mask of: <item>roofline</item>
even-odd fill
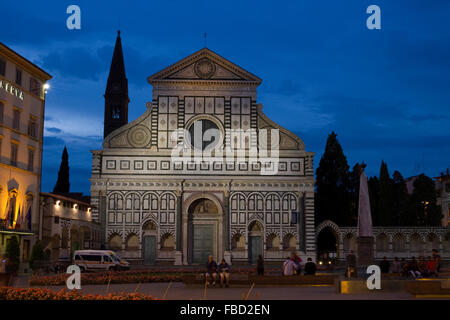
[[[52,79],[52,76],[41,68],[24,57],[4,44],[4,43],[0,42],[0,53],[4,54],[11,59],[19,62],[18,64],[23,66],[26,69],[31,70],[32,73],[34,73],[46,81]]]
[[[51,197],[69,201],[78,203],[79,204],[88,205],[86,206],[91,206],[90,203],[89,203],[79,200],[65,196],[52,193],[41,192],[40,194],[43,196]]]
[[[241,71],[254,80],[249,80],[250,84],[253,82],[259,84],[262,82],[262,79],[238,65],[234,63],[213,51],[205,47],[176,62],[161,70],[148,77],[147,76],[147,80],[150,84],[159,82],[163,80],[169,80],[167,79],[159,79],[156,77],[162,76],[171,72],[177,66],[185,64],[187,66],[190,61],[196,56],[203,52],[208,52],[220,59],[224,61],[228,64],[235,66],[241,70],[238,71]],[[209,82],[218,81],[222,81],[218,79],[201,79]],[[177,79],[173,79],[174,81]],[[232,82],[232,80],[229,81]]]

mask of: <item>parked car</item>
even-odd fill
[[[78,250],[74,252],[73,260],[75,265],[79,266],[82,272],[90,270],[129,270],[129,263],[121,258],[114,252],[110,250]]]

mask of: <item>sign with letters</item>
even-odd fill
[[[0,79],[0,89],[4,90],[10,94],[14,96],[15,96],[21,100],[24,100],[24,95],[23,91],[13,85],[7,81],[3,80]]]

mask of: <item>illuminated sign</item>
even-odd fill
[[[2,89],[14,96],[18,97],[21,100],[25,99],[24,98],[24,96],[23,91],[18,88],[14,86],[10,83],[6,81],[0,79],[0,89]]]

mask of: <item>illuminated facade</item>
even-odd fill
[[[118,35],[105,97],[105,128],[114,128],[106,133],[102,149],[93,151],[91,190],[92,217],[102,224],[105,245],[127,259],[146,264],[163,263],[186,264],[204,264],[210,254],[219,261],[223,258],[233,263],[255,263],[259,254],[263,255],[266,261],[279,262],[294,251],[301,256],[315,258],[313,152],[306,152],[303,141],[295,135],[272,121],[262,111],[262,105],[257,102],[257,89],[261,79],[206,48],[198,51],[148,78],[148,82],[153,86],[153,98],[142,115],[131,123],[121,124],[119,119],[125,119],[128,103],[128,94],[120,40]],[[204,138],[208,131],[196,131],[196,124],[206,129],[214,129],[218,136],[214,138],[215,157],[212,161],[175,160],[172,152],[187,142],[183,133],[189,132],[195,141],[197,134]],[[271,149],[279,151],[278,155],[263,155],[263,144],[267,142],[259,134],[266,131],[274,132],[270,139]],[[257,162],[246,157],[250,147],[258,146]],[[242,151],[243,157],[218,155],[221,151],[230,149],[234,152]],[[242,139],[242,145],[238,147],[237,138],[232,132],[251,132]],[[203,157],[209,147],[204,139],[198,150]]]
[[[100,225],[92,220],[90,204],[88,199],[77,199],[69,194],[67,196],[50,193],[41,193],[41,207],[43,219],[42,234],[42,241],[45,254],[51,262],[56,262],[60,259],[69,260],[74,250],[89,249],[101,249],[101,244]]]
[[[4,254],[8,239],[14,234],[20,237],[22,256],[22,262],[27,260],[33,244],[39,232],[40,221],[39,214],[39,197],[41,181],[42,153],[46,83],[51,77],[50,75],[0,42],[0,257]]]

